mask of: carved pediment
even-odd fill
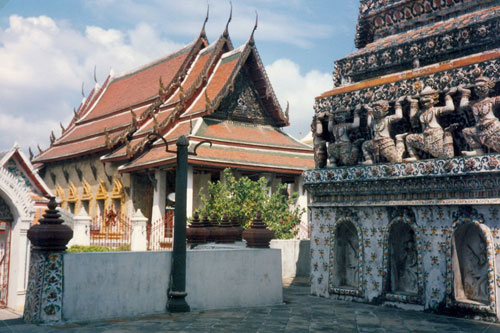
[[[249,77],[243,70],[238,75],[235,80],[233,89],[222,101],[219,107],[215,112],[215,116],[232,120],[247,121],[261,123],[268,123],[272,122],[271,118],[266,114],[262,105],[259,100],[258,94]]]

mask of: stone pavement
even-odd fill
[[[201,311],[179,314],[164,314],[122,319],[71,324],[56,327],[40,326],[24,324],[20,318],[1,320],[0,332],[106,332],[110,333],[127,332],[299,332],[489,332],[487,333],[500,332],[500,325],[412,311],[407,311],[386,307],[341,301],[309,296],[309,284],[296,280],[292,285],[284,289],[284,305],[239,309]]]

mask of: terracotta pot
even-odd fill
[[[210,221],[206,215],[204,218],[203,223],[209,232],[209,234],[207,238],[207,242],[214,242],[216,241],[215,236],[216,231],[218,228],[219,224],[218,224],[216,215],[212,215],[212,217]]]
[[[210,232],[199,219],[198,213],[196,212],[193,217],[193,220],[188,228],[187,227],[186,234],[187,240],[190,245],[194,245],[203,244],[207,242],[207,238]]]
[[[257,214],[255,219],[249,229],[243,231],[243,237],[247,243],[246,247],[253,248],[270,248],[270,242],[274,237],[274,232],[268,229],[266,225],[262,222],[260,210]]]
[[[236,241],[242,241],[242,233],[244,229],[241,226],[241,221],[234,216],[233,216],[231,220],[231,224],[236,230]]]
[[[228,220],[227,216],[224,216],[219,226],[215,231],[216,244],[217,243],[234,243],[236,239],[237,235],[237,231]]]

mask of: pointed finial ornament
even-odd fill
[[[32,161],[34,156],[33,151],[32,153],[31,147],[28,148],[29,152],[29,154],[30,158],[29,156],[30,161]]]
[[[40,154],[43,152],[39,145],[40,144],[37,144],[37,148]]]
[[[93,75],[95,83],[98,83],[96,75],[96,64],[94,67],[94,75]]]
[[[81,91],[82,97],[85,97],[84,90],[84,82],[82,82]]]
[[[285,117],[287,122],[289,122],[289,103],[287,100],[287,106],[285,112]]]
[[[200,36],[205,37],[206,37],[206,33],[205,28],[207,22],[209,18],[209,5],[208,0],[207,1],[207,8],[206,17],[203,24],[200,34]]]
[[[64,133],[65,129],[61,122],[59,123],[61,130],[61,134]]]
[[[50,139],[51,145],[54,143],[56,138],[54,133],[52,129],[50,136]]]
[[[252,45],[254,44],[254,34],[258,26],[258,13],[259,12],[255,11],[256,17],[255,24],[250,37],[249,43]]]
[[[192,116],[190,115],[189,119],[190,129],[189,134],[192,134],[193,128]]]
[[[229,23],[231,22],[232,18],[232,3],[230,0],[230,15],[226,24],[225,30],[224,31],[223,36],[227,38],[229,35],[228,31]]]

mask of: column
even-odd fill
[[[165,213],[166,191],[166,172],[162,170],[156,170],[155,173],[156,185],[153,196],[151,223],[154,224],[161,220],[162,221]]]
[[[68,245],[68,246],[77,245],[90,246],[90,237],[91,217],[89,217],[83,206],[77,215],[73,217],[74,222],[73,223],[73,237]]]
[[[136,213],[132,216],[131,223],[132,228],[131,241],[131,251],[147,251],[147,236],[146,231],[147,219],[142,213],[139,208]]]
[[[40,224],[31,226],[27,235],[32,244],[29,271],[29,275],[24,312],[24,320],[28,322],[46,324],[57,323],[62,320],[63,294],[63,282],[64,278],[63,265],[63,261],[66,245],[73,236],[73,231],[67,226],[62,224],[63,222],[56,207],[55,197],[51,197],[48,208],[40,221]]]

